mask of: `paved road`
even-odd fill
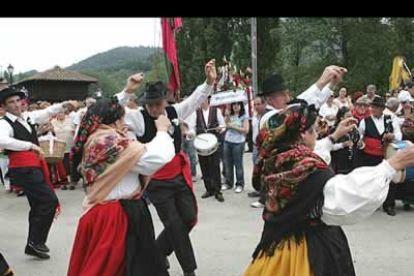
[[[196,189],[199,200],[199,223],[192,232],[191,237],[195,248],[199,268],[196,275],[203,276],[240,276],[249,263],[251,254],[260,236],[262,225],[260,217],[261,210],[248,207],[251,201],[246,195],[251,189],[248,183],[245,191],[241,194],[236,194],[232,191],[226,191],[224,195],[226,201],[222,203],[217,202],[214,198],[204,199],[199,198],[205,189],[199,180],[196,184]],[[26,198],[19,198],[0,189],[0,249],[14,269],[17,276],[65,276],[78,219],[81,214],[81,202],[84,195],[80,189],[73,191],[57,191],[63,210],[62,214],[52,228],[48,244],[51,250],[51,259],[47,261],[37,260],[23,254],[28,226],[27,217],[29,207]],[[351,247],[358,276],[410,276],[414,275],[412,262],[414,254],[414,211],[405,212],[399,204],[396,217],[390,217],[379,211],[363,223],[345,228]],[[176,259],[173,255],[170,260],[172,266],[170,270],[171,276],[181,276],[182,274]],[[245,154],[246,181],[250,178],[251,164],[251,154]],[[153,207],[151,209],[157,233],[161,230],[162,226]]]

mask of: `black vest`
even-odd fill
[[[391,117],[390,115],[384,115],[384,133],[379,133],[371,116],[365,118],[365,132],[364,136],[381,140],[384,134],[387,133],[393,133],[393,128],[392,124]]]
[[[214,130],[206,131],[208,129],[215,128],[219,126],[218,122],[217,113],[217,107],[209,107],[209,115],[208,122],[205,122],[202,108],[197,109],[196,130],[196,135],[207,132],[215,135],[218,133]]]
[[[7,121],[9,123],[13,130],[15,139],[23,141],[30,142],[34,144],[39,145],[39,144],[36,131],[34,127],[31,123],[28,122],[32,130],[31,134],[22,124],[17,121],[14,122],[11,120],[6,116],[2,118]],[[7,150],[6,152],[13,152],[8,150]]]
[[[149,114],[146,109],[142,110],[141,109],[142,116],[143,115],[145,126],[145,131],[143,136],[139,137],[136,139],[142,143],[147,143],[149,142],[156,136],[157,130],[155,123],[155,119],[149,115]],[[178,153],[181,151],[181,131],[180,127],[173,124],[174,129],[174,133],[169,135],[174,139],[175,152]],[[174,107],[172,106],[167,106],[166,109],[167,115],[170,120],[177,119],[178,115]]]

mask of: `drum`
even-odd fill
[[[411,145],[412,147],[413,143],[407,140],[403,141],[402,141],[394,143],[389,143],[386,149],[385,156],[386,160],[397,154],[398,150],[400,150],[404,149],[408,146]],[[392,180],[395,183],[404,183],[402,182],[414,180],[414,166],[413,166],[405,168],[401,171],[398,171],[396,175]]]
[[[202,156],[208,156],[212,154],[218,149],[219,145],[217,137],[213,134],[209,133],[204,133],[196,136],[194,140],[194,146],[198,154]]]

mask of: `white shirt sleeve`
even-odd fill
[[[34,124],[45,124],[49,121],[51,116],[56,115],[60,112],[64,111],[62,104],[55,104],[51,106],[50,106],[45,109],[41,110],[37,110],[25,113],[27,114],[26,116],[30,117],[31,123]]]
[[[319,111],[319,115],[323,117],[324,119],[328,114],[327,109],[327,105],[325,104],[323,104],[320,109]]]
[[[217,117],[219,126],[222,127],[226,126],[226,124],[222,113],[220,109],[218,107],[217,110]]]
[[[207,83],[203,83],[203,84],[198,86],[197,88],[188,98],[181,102],[173,105],[175,108],[177,112],[178,117],[182,119],[185,119],[198,109],[203,101],[204,101],[213,90],[213,85],[208,85]]]
[[[332,147],[332,151],[336,151],[344,148],[343,144],[341,143],[335,143]]]
[[[137,97],[136,96],[130,93],[127,93],[124,91],[114,95],[118,98],[118,100],[119,104],[125,107],[127,105],[131,98]]]
[[[360,134],[360,140],[362,140],[365,134],[365,119],[362,119],[360,122],[359,127],[358,125],[358,130]]]
[[[145,144],[146,148],[146,151],[135,166],[130,170],[133,172],[149,176],[153,174],[167,163],[171,161],[175,155],[175,150],[173,140],[168,133],[158,131],[156,135],[151,142]]]
[[[187,124],[188,126],[188,133],[191,134],[195,135],[196,133],[196,124],[197,116],[196,112],[194,112],[184,120]]]
[[[332,151],[332,147],[333,145],[331,141],[328,137],[326,137],[322,139],[316,141],[315,146],[314,152],[318,155],[329,165],[331,162],[331,156],[330,152]]]
[[[314,104],[316,109],[318,109],[328,100],[332,93],[331,89],[329,88],[329,84],[325,86],[322,90],[322,91],[319,90],[316,84],[314,84],[298,96],[297,98],[305,100],[309,105]]]
[[[392,122],[394,137],[394,141],[401,141],[402,139],[402,134],[399,122],[397,116],[392,115]]]
[[[3,149],[15,151],[25,151],[30,150],[32,146],[32,142],[23,141],[13,138],[13,130],[11,126],[4,120],[0,120],[0,148]]]
[[[145,125],[144,118],[142,113],[139,109],[137,110],[133,109],[125,108],[125,122],[129,127],[132,132],[133,132],[139,137],[143,136],[145,132]]]
[[[346,175],[339,174],[328,180],[324,188],[324,203],[322,220],[329,225],[339,225],[354,224],[361,221],[369,216],[377,210],[386,199],[389,188],[389,184],[392,178],[396,173],[395,169],[390,166],[386,159],[381,164],[371,167],[364,167],[358,168]]]

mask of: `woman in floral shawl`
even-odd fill
[[[78,168],[85,180],[87,187],[87,193],[83,203],[84,213],[79,222],[69,266],[68,276],[161,276],[168,275],[164,262],[161,258],[156,246],[152,219],[145,201],[141,197],[148,182],[148,177],[173,158],[174,154],[173,141],[167,133],[170,123],[166,116],[161,116],[156,122],[158,132],[154,139],[145,145],[129,139],[124,131],[124,117],[125,111],[116,98],[100,100],[90,107],[81,122],[79,132],[72,150],[73,168]]]
[[[356,223],[374,212],[386,198],[389,184],[396,171],[414,163],[414,148],[409,148],[400,152],[394,157],[374,167],[361,167],[346,175],[336,175],[314,151],[317,134],[315,130],[317,114],[313,106],[308,106],[304,101],[294,101],[283,112],[270,117],[268,124],[270,128],[262,132],[259,142],[260,148],[258,165],[255,167],[254,174],[255,181],[262,180],[265,186],[266,200],[263,214],[264,228],[260,241],[253,255],[253,261],[247,269],[243,276],[351,276],[355,275],[352,259],[346,237],[340,225]],[[351,118],[343,121],[329,138],[332,142],[354,127]]]

